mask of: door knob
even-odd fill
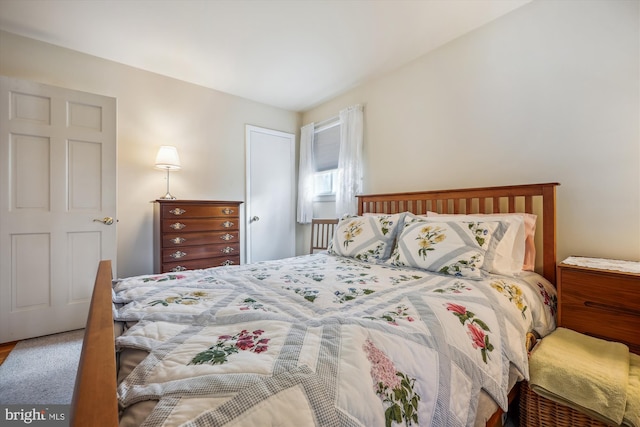
[[[105,217],[102,219],[94,219],[93,222],[101,222],[106,225],[112,225],[114,221],[112,217]]]
[[[257,216],[253,216],[250,221],[253,222],[259,221],[261,219]]]

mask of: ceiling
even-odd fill
[[[0,29],[224,92],[293,111],[304,111],[351,88],[396,69],[438,47],[527,3],[532,0],[0,0]]]

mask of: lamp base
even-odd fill
[[[176,198],[175,196],[171,195],[169,190],[169,186],[170,180],[169,182],[170,174],[169,176],[170,170],[168,167],[166,170],[167,177],[166,175],[167,185],[167,190],[166,194],[162,197],[159,199],[164,200],[175,200]]]

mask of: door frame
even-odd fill
[[[291,171],[291,183],[292,181],[290,200],[290,207],[293,220],[290,225],[290,232],[293,237],[291,243],[291,253],[295,254],[296,243],[295,234],[295,209],[296,205],[295,200],[296,190],[295,149],[295,134],[287,132],[275,130],[247,124],[245,127],[245,163],[246,161],[245,171],[245,263],[252,263],[251,254],[252,249],[251,244],[251,223],[253,215],[252,211],[251,194],[251,132],[257,132],[289,139],[290,141],[290,151],[292,160]]]

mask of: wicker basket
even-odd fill
[[[586,415],[571,408],[542,397],[531,390],[526,381],[522,381],[520,387],[520,422],[519,427],[607,427],[608,425],[600,421],[593,419]]]

